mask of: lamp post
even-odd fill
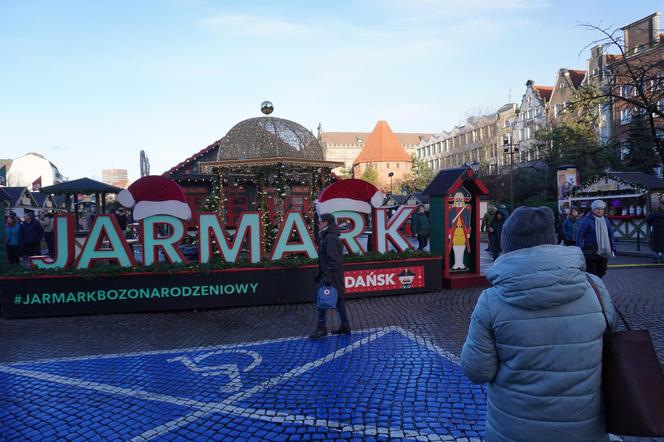
[[[513,172],[513,158],[514,154],[519,153],[519,143],[513,144],[511,134],[506,134],[503,138],[503,153],[510,156],[510,199],[511,205],[510,210],[514,211]]]
[[[394,177],[394,172],[390,172],[389,171],[388,176],[390,179],[390,194],[394,193],[393,192],[392,183],[393,175]]]

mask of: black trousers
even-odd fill
[[[7,254],[8,260],[10,264],[19,264],[20,262],[20,247],[17,245],[7,245]]]
[[[608,258],[597,255],[585,255],[586,263],[586,271],[599,277],[602,278],[606,273],[608,265]]]
[[[417,234],[418,246],[418,250],[419,250],[423,251],[426,246],[428,243],[428,239],[427,235],[425,235]]]
[[[30,243],[25,243],[24,246],[23,252],[25,256],[32,256],[41,255],[41,243],[39,240],[38,242]]]

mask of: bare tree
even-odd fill
[[[590,84],[579,91],[579,98],[574,104],[587,112],[582,112],[591,123],[593,119],[592,113],[596,111],[598,103],[612,105],[615,115],[615,110],[623,110],[628,118],[633,112],[641,114],[644,118],[653,143],[653,156],[658,155],[660,162],[664,164],[664,141],[660,138],[664,133],[664,43],[656,42],[649,46],[641,46],[634,48],[625,48],[622,30],[584,23],[580,26],[600,36],[584,48],[583,51],[596,46],[601,46],[604,52],[611,59],[607,64],[608,75],[603,85]]]

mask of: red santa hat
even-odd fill
[[[371,213],[372,209],[382,206],[386,195],[370,183],[366,181],[358,179],[346,179],[332,184],[323,190],[320,195],[317,210],[319,214],[327,213],[331,213],[344,210],[365,213]]]
[[[181,187],[175,182],[168,178],[160,176],[146,176],[134,182],[126,189],[121,191],[118,195],[117,199],[120,204],[128,208],[133,208],[133,219],[140,220],[153,215],[170,215],[186,221],[191,218],[191,211],[186,201],[184,193]]]

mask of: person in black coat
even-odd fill
[[[343,244],[339,236],[340,230],[333,215],[329,214],[322,214],[319,218],[320,237],[318,247],[318,252],[319,272],[315,279],[317,283],[333,286],[337,291],[338,295],[336,309],[339,315],[341,324],[339,328],[332,333],[337,334],[349,334],[351,330],[348,320],[343,297],[344,293]],[[309,337],[312,339],[318,339],[327,335],[326,320],[326,310],[318,310],[318,325],[316,331]]]
[[[43,226],[34,218],[34,214],[30,212],[26,212],[24,216],[24,221],[20,227],[20,240],[23,247],[23,254],[28,257],[31,256],[41,255],[41,241],[44,236]]]
[[[656,254],[656,262],[664,262],[664,197],[660,201],[660,206],[651,213],[647,219],[647,223],[652,227],[651,236],[651,248]]]
[[[495,261],[500,255],[502,251],[500,242],[501,238],[502,231],[505,220],[503,213],[504,212],[498,211],[493,218],[488,228],[490,235],[490,249]]]

